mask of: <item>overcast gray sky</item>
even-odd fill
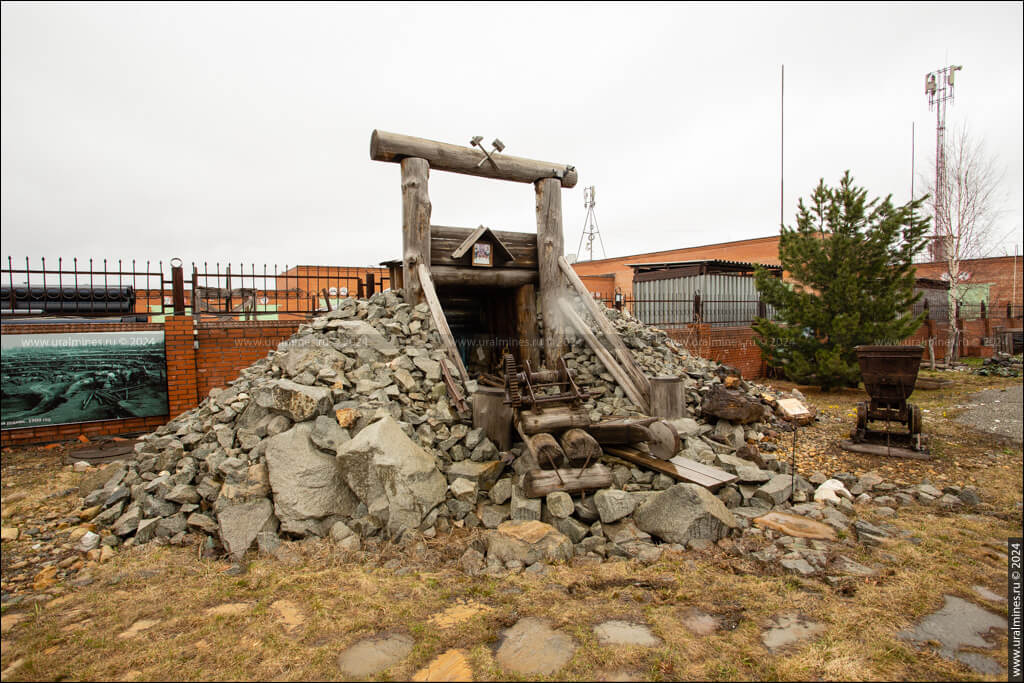
[[[1011,234],[999,251],[1022,243],[1022,5],[1018,3],[817,5],[467,4],[447,5],[43,4],[4,2],[2,11],[2,255],[194,260],[249,263],[362,265],[401,256],[399,166],[368,159],[369,138],[374,127],[464,145],[475,134],[503,139],[510,154],[576,165],[581,182],[563,193],[566,251],[575,252],[584,220],[583,187],[597,186],[596,214],[609,256],[777,234],[780,205],[780,65],[785,64],[785,221],[791,224],[798,196],[806,196],[821,176],[833,184],[847,168],[872,193],[908,200],[911,180],[911,123],[916,122],[917,170],[927,167],[935,147],[935,118],[924,96],[924,74],[950,63],[962,64],[948,123],[967,123],[1005,167],[1005,202],[999,232]],[[534,231],[533,187],[436,172],[430,184],[434,224]]]

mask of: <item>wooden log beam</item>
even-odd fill
[[[529,437],[530,450],[535,453],[541,467],[548,469],[556,469],[564,463],[565,459],[565,454],[555,437],[549,433],[539,433]]]
[[[583,301],[585,307],[597,325],[601,332],[610,343],[615,354],[636,385],[646,397],[650,396],[650,384],[646,375],[639,366],[610,321],[593,298],[576,272],[562,255],[558,260],[558,266],[570,284]]]
[[[501,287],[516,288],[525,285],[535,284],[538,280],[538,273],[532,270],[501,268],[475,268],[434,265],[431,270],[434,281],[439,285],[448,286],[487,287]]]
[[[566,469],[546,470],[538,469],[529,471],[525,476],[523,488],[525,496],[529,498],[539,498],[556,491],[563,491],[569,493],[612,487],[613,481],[611,470],[602,464],[597,464],[584,469],[572,468]]]
[[[427,161],[421,158],[405,158],[401,163],[402,214],[403,264],[403,277],[406,301],[414,305],[423,301],[423,290],[417,268],[420,264],[429,266],[431,253],[430,226],[431,205],[428,190],[429,165]]]
[[[492,161],[486,159],[486,155],[477,148],[450,144],[412,136],[374,130],[370,142],[370,158],[377,161],[400,162],[406,158],[412,157],[426,159],[433,169],[475,176],[526,183],[533,183],[541,179],[556,178],[562,187],[571,188],[576,185],[578,178],[575,169],[568,165],[534,160],[491,152]]]
[[[626,445],[641,442],[648,442],[654,440],[654,436],[647,425],[630,421],[629,423],[599,423],[591,425],[585,429],[590,434],[602,445]],[[649,418],[652,423],[655,418]]]
[[[463,363],[438,298],[431,278],[430,271],[425,264],[421,263],[415,269],[433,320],[449,357],[456,365],[463,381],[469,381],[470,377]]]
[[[579,316],[568,302],[563,300],[561,306],[563,315],[584,339],[595,353],[600,361],[623,389],[631,401],[645,414],[649,414],[649,406],[647,400],[608,350],[602,345],[593,332]]]
[[[519,414],[522,429],[528,434],[533,434],[587,426],[590,424],[590,419],[585,410],[566,407],[550,407],[539,413],[529,410],[521,410]]]
[[[598,461],[602,453],[600,445],[595,438],[580,428],[574,428],[568,430],[561,435],[559,441],[568,463],[579,466],[583,466]]]
[[[561,187],[555,179],[539,180],[535,185],[536,199],[538,266],[545,349],[545,364],[553,370],[567,349],[564,332],[564,324],[560,313],[559,302],[564,299],[564,289],[558,261],[563,256],[564,244],[562,221]]]

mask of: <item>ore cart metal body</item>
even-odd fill
[[[854,442],[873,441],[884,443],[900,442],[915,450],[922,450],[923,446],[921,437],[922,417],[920,408],[907,402],[915,387],[924,347],[918,346],[858,346],[856,349],[863,382],[871,401],[857,403],[857,428],[851,436]],[[886,422],[885,431],[870,430],[867,424],[872,420]],[[889,431],[889,423],[897,423],[907,427],[907,433]]]

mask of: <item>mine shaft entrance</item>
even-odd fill
[[[476,377],[483,373],[500,374],[502,353],[507,350],[518,355],[516,351],[521,343],[517,327],[516,289],[512,288],[491,287],[443,286],[438,288],[438,298],[443,309],[460,355],[470,375]]]

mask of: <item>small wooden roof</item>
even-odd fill
[[[452,259],[460,259],[470,249],[473,244],[477,242],[486,235],[495,246],[495,252],[499,251],[503,253],[506,262],[513,262],[515,259],[511,252],[506,246],[494,233],[490,228],[481,225],[471,233],[465,239],[452,253]]]

